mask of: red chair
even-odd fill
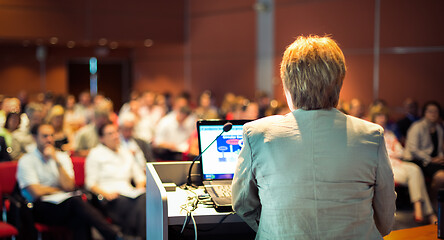
[[[0,162],[0,181],[2,188],[3,193],[11,196],[14,190],[14,188],[17,182],[16,177],[17,166],[18,162],[16,160],[11,162]],[[38,239],[41,240],[42,238],[42,233],[58,233],[61,231],[67,231],[68,229],[64,227],[54,226],[50,226],[40,223],[35,223],[34,226],[37,230],[38,234]],[[6,201],[6,206],[8,203]]]
[[[86,159],[83,157],[72,156],[71,158],[73,166],[75,179],[75,184],[76,186],[81,188],[84,186],[85,172],[85,163]]]
[[[13,226],[5,222],[3,222],[4,220],[3,218],[1,222],[0,220],[0,238],[10,238],[14,240],[15,240],[15,238],[18,234],[18,230]],[[0,209],[4,210],[3,209],[3,199],[0,199]],[[2,186],[0,183],[0,196],[4,196],[2,194]]]

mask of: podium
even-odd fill
[[[186,217],[186,212],[181,211],[181,205],[186,203],[188,191],[177,188],[177,190],[172,192],[167,192],[162,183],[175,183],[178,187],[186,182],[191,161],[181,161],[179,162],[154,162],[146,164],[147,188],[146,195],[147,239],[169,239],[169,227],[174,226],[178,226],[182,227]],[[210,207],[204,207],[199,205],[197,209],[192,213],[199,230],[199,226],[215,224],[227,225],[226,229],[223,227],[218,227],[219,232],[214,230],[212,234],[218,234],[238,236],[242,235],[249,239],[254,239],[255,233],[237,214],[216,212],[214,208]],[[197,161],[193,167],[192,176],[193,183],[200,181],[200,175],[201,171],[200,162]],[[202,189],[196,191],[199,194],[203,193]],[[212,233],[198,233],[201,235],[210,234]]]

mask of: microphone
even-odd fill
[[[203,153],[221,136],[224,132],[227,132],[231,130],[232,128],[232,123],[230,122],[226,122],[223,127],[223,131],[205,148],[198,156],[194,158],[190,166],[188,175],[187,180],[187,186],[192,186],[191,176],[192,168],[195,162],[202,157]]]

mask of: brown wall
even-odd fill
[[[256,43],[256,18],[255,13],[252,7],[254,1],[239,1],[235,0],[223,1],[214,1],[196,0],[190,2],[190,26],[189,41],[191,52],[191,74],[192,78],[191,89],[193,96],[197,97],[199,93],[207,89],[212,90],[215,94],[216,99],[220,103],[225,93],[230,92],[253,98],[255,90],[255,71],[256,57],[255,53]]]
[[[47,89],[56,92],[68,92],[66,61],[72,58],[92,56],[98,38],[105,37],[118,42],[123,50],[118,58],[129,59],[132,66],[132,84],[136,90],[142,91],[148,89],[160,92],[168,91],[174,93],[189,89],[195,98],[204,89],[212,90],[219,101],[227,91],[253,98],[255,92],[256,42],[256,13],[253,9],[254,0],[242,1],[207,1],[201,0],[175,1],[173,5],[156,1],[148,1],[126,4],[115,1],[71,1],[60,3],[49,1],[30,2],[14,1],[0,3],[0,39],[0,69],[1,93],[14,94],[21,89],[27,89],[31,92],[40,91],[39,66],[35,58],[35,39],[40,38],[47,42],[49,37],[60,35],[59,50],[49,49],[47,68]],[[422,102],[433,98],[444,104],[444,81],[442,81],[444,56],[444,33],[441,29],[444,21],[444,2],[440,0],[417,1],[409,0],[381,0],[380,63],[379,98],[385,99],[396,111],[405,97],[411,96]],[[283,99],[279,77],[279,65],[283,50],[299,35],[320,34],[331,34],[338,42],[345,53],[348,69],[341,96],[344,101],[358,96],[367,105],[373,100],[373,49],[375,0],[325,0],[309,1],[275,0],[275,74],[274,89],[275,97]],[[30,47],[7,47],[11,39],[28,39],[32,42]],[[70,37],[79,42],[74,49],[67,49],[64,45]],[[153,38],[154,46],[147,48],[142,46],[145,38]],[[407,53],[399,54],[395,47],[407,47]]]

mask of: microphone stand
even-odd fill
[[[202,157],[203,153],[221,136],[224,132],[227,132],[231,130],[232,126],[233,125],[229,122],[223,126],[223,131],[207,146],[198,156],[194,158],[190,166],[189,171],[187,178],[187,186],[193,186],[192,182],[191,177],[192,168],[195,162]]]

